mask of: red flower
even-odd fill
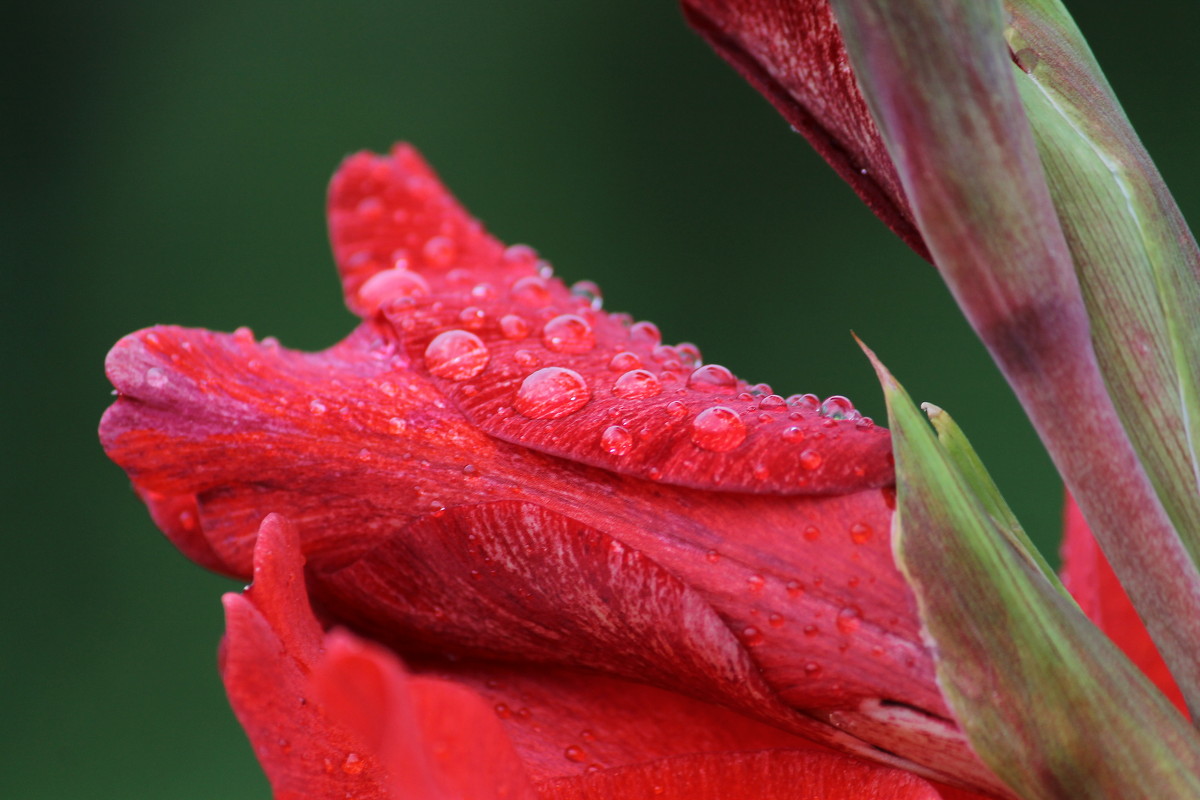
[[[263,521],[255,550],[255,584],[244,594],[225,597],[228,631],[222,650],[222,672],[232,703],[270,779],[277,798],[460,798],[470,800],[653,797],[725,798],[739,796],[836,799],[844,797],[939,798],[932,786],[910,773],[867,764],[817,748],[796,737],[710,705],[642,685],[548,668],[531,670],[493,665],[446,663],[413,675],[390,652],[344,632],[323,633],[307,603],[298,538],[291,524],[276,514]]]
[[[331,234],[348,304],[365,320],[345,341],[319,354],[295,353],[243,330],[230,335],[160,326],[131,335],[112,348],[106,368],[120,396],[102,421],[101,436],[108,454],[127,471],[161,528],[191,559],[226,574],[250,577],[258,527],[267,513],[280,512],[297,526],[312,596],[326,615],[407,655],[431,653],[602,673],[695,697],[841,750],[982,788],[999,788],[962,740],[937,687],[908,588],[894,566],[888,542],[893,480],[889,438],[842,398],[782,397],[702,361],[694,345],[663,346],[653,325],[601,312],[594,285],[564,286],[528,247],[502,247],[459,208],[412,149],[400,146],[388,158],[362,154],[349,158],[333,181],[330,197]],[[559,765],[582,775],[587,762]],[[250,669],[245,680],[274,680]]]

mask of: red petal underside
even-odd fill
[[[1075,501],[1068,495],[1064,512],[1065,530],[1062,551],[1064,584],[1084,612],[1151,680],[1182,713],[1187,714],[1182,695],[1122,586],[1095,540]]]
[[[681,0],[685,17],[697,32],[775,106],[784,117],[851,186],[872,211],[920,255],[929,260],[929,253],[916,227],[898,176],[851,71],[840,33],[827,0],[801,0],[787,3],[776,0]]]
[[[504,249],[464,213],[413,149],[400,145],[389,158],[363,154],[350,157],[333,180],[329,204],[331,231],[348,305],[362,315],[377,311],[376,323],[411,367],[488,434],[550,454],[629,475],[700,488],[776,493],[837,492],[888,484],[894,479],[887,433],[860,420],[849,404],[830,406],[820,415],[816,403],[794,399],[790,405],[764,386],[752,387],[715,364],[701,368],[699,351],[692,346],[662,346],[656,327],[594,309],[594,289],[569,291],[526,246]]]
[[[388,797],[378,762],[364,747],[361,739],[323,711],[313,700],[308,676],[320,656],[324,636],[308,606],[304,587],[303,562],[292,526],[279,516],[268,517],[263,524],[256,553],[255,584],[243,595],[225,595],[227,633],[221,650],[221,671],[229,699],[279,800],[352,796],[366,799]]]

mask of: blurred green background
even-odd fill
[[[4,641],[0,656],[0,798],[266,798],[267,787],[224,700],[215,669],[215,648],[222,629],[219,593],[238,587],[187,563],[155,531],[120,471],[103,457],[93,431],[110,398],[101,363],[109,346],[125,333],[157,322],[230,329],[243,324],[298,348],[322,348],[350,330],[324,239],[325,182],[344,154],[405,139],[417,144],[467,206],[504,240],[536,245],[568,282],[588,277],[604,287],[607,307],[657,321],[668,339],[699,342],[707,358],[786,392],[846,393],[870,415],[884,416],[877,385],[848,333],[857,330],[919,399],[934,401],[956,413],[1027,526],[1051,549],[1057,536],[1060,487],[1014,402],[931,270],[890,235],[772,110],[687,30],[672,2],[260,2],[221,0],[205,3],[8,4],[3,122],[2,303],[4,506]],[[1132,3],[1076,2],[1074,11],[1187,215],[1200,219],[1196,32],[1200,6],[1188,0]]]

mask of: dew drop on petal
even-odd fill
[[[803,584],[799,581],[793,579],[786,582],[785,588],[789,596],[794,597],[800,596],[804,590]]]
[[[698,368],[689,375],[687,382],[688,387],[695,390],[707,392],[731,392],[737,387],[737,380],[727,368],[717,364],[709,364]]]
[[[661,394],[662,387],[657,377],[652,373],[643,369],[635,369],[621,375],[615,382],[611,392],[616,396],[627,399],[645,399]]]
[[[815,394],[795,394],[788,397],[786,400],[787,405],[801,412],[814,412],[818,410],[820,406],[820,400]]]
[[[775,628],[782,627],[786,621],[784,616],[777,612],[772,612],[768,617],[768,624]]]
[[[699,413],[692,422],[691,440],[700,448],[714,452],[728,452],[739,446],[746,438],[747,432],[744,424],[734,410],[724,406],[714,406]]]
[[[502,335],[506,338],[512,340],[518,340],[523,339],[529,335],[530,329],[529,323],[523,318],[514,314],[507,314],[500,319],[500,330]]]
[[[821,673],[821,668],[819,664],[815,662],[809,662],[804,665],[804,671],[807,677],[816,677]]]
[[[808,541],[814,541],[820,538],[821,532],[819,528],[814,525],[808,525],[803,532],[803,537]]]
[[[861,417],[861,414],[855,410],[850,400],[843,396],[835,395],[827,398],[821,405],[819,411],[820,415],[832,419],[850,419],[855,420]]]
[[[765,585],[765,580],[763,576],[758,574],[752,574],[747,580],[748,585],[751,590],[756,592],[762,590]]]
[[[530,351],[521,349],[516,351],[513,355],[514,361],[519,365],[528,367],[540,365],[540,358],[534,353]]]
[[[495,713],[502,719],[507,719],[511,717],[512,713],[510,708],[505,703],[499,703],[494,706]]]
[[[159,367],[150,367],[145,374],[145,381],[147,385],[154,389],[161,389],[167,384],[169,380],[165,371]]]
[[[594,310],[600,310],[603,304],[603,300],[600,288],[592,281],[583,280],[577,282],[570,287],[571,294],[587,303]]]
[[[742,632],[742,639],[745,644],[749,646],[756,646],[761,644],[764,640],[764,636],[761,630],[753,626],[746,626]]]
[[[470,330],[478,330],[483,327],[487,317],[486,313],[483,309],[472,306],[463,309],[459,314],[459,320],[464,326]]]
[[[349,753],[346,757],[342,764],[342,771],[349,775],[356,775],[362,772],[366,764],[359,755],[355,753]]]
[[[692,368],[701,364],[702,360],[701,353],[697,345],[690,342],[683,342],[676,346],[678,356],[685,366]]]
[[[543,278],[532,276],[527,276],[516,281],[510,290],[510,294],[514,300],[527,306],[535,308],[540,308],[549,304],[552,298],[549,288]]]
[[[633,446],[633,436],[624,426],[614,425],[606,428],[601,435],[600,441],[601,447],[608,454],[621,457],[629,453]]]
[[[853,606],[847,606],[839,611],[837,616],[836,623],[838,630],[845,634],[851,634],[858,630],[862,621],[862,614],[861,610]]]
[[[655,345],[661,343],[661,334],[658,328],[654,323],[646,321],[641,321],[633,324],[630,329],[630,336],[632,340],[649,343]]]
[[[815,625],[809,624],[804,626],[803,631],[804,635],[808,637],[813,637],[819,634],[819,628]]]
[[[861,522],[857,522],[852,525],[850,529],[850,534],[852,541],[856,544],[863,544],[870,540],[873,534],[873,530],[868,524]]]
[[[567,760],[578,763],[586,761],[588,757],[585,751],[580,747],[576,745],[571,745],[564,749],[564,756]]]
[[[550,350],[561,353],[578,354],[589,352],[595,345],[595,335],[590,324],[581,317],[573,314],[564,314],[555,317],[546,323],[542,335],[543,344]]]
[[[705,555],[706,560],[710,563],[714,564],[719,562],[721,557],[719,552],[715,550],[708,550]]]
[[[312,414],[319,415],[326,413],[328,409],[328,405],[317,399],[312,399],[309,404],[309,409]]]
[[[820,467],[823,458],[819,451],[812,449],[807,449],[802,452],[800,456],[799,462],[802,467],[807,470],[814,470]]]
[[[453,240],[443,236],[435,236],[426,241],[422,249],[422,253],[430,266],[437,268],[445,268],[454,260],[457,254],[457,248]]]
[[[611,371],[618,372],[626,372],[632,370],[641,368],[643,365],[641,359],[634,353],[627,351],[623,351],[613,356],[609,363],[608,367]]]
[[[688,411],[686,405],[680,401],[676,400],[672,400],[666,406],[667,413],[676,418],[681,418],[687,415]]]
[[[590,399],[590,392],[584,378],[575,371],[560,367],[547,367],[534,372],[526,377],[517,391],[514,406],[518,412],[530,419],[557,419],[573,413],[584,407]]]
[[[374,311],[385,302],[405,297],[416,297],[429,294],[431,288],[422,276],[403,267],[395,267],[376,273],[366,280],[358,290],[358,301],[369,311]]]
[[[490,355],[487,347],[479,337],[467,331],[457,329],[444,332],[435,337],[427,346],[424,356],[426,368],[435,376],[457,381],[465,380],[476,376],[484,369],[488,362]]]

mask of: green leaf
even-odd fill
[[[1048,188],[1047,178],[1016,84],[1000,0],[831,0],[857,79],[890,153],[922,236],[956,300],[1008,379],[1168,664],[1191,708],[1200,714],[1200,576],[1124,427],[1093,349],[1090,326],[1071,251]]]
[[[1073,20],[1057,0],[1010,0],[1005,37],[1013,54],[1015,82],[1031,124],[1055,208],[1069,245],[1089,314],[1098,359],[1121,419],[1157,492],[1195,562],[1200,562],[1200,407],[1200,252],[1162,179],[1136,135]]]
[[[940,440],[890,373],[867,351],[883,384],[894,440],[897,471],[897,509],[892,540],[897,561],[914,591],[924,627],[935,648],[939,684],[971,744],[982,760],[1022,798],[1194,798],[1200,795],[1200,738],[1152,685],[1045,575],[1029,554],[1023,532],[1007,529],[1013,521],[1005,506],[998,512],[994,487],[959,429],[943,415],[934,414]]]

